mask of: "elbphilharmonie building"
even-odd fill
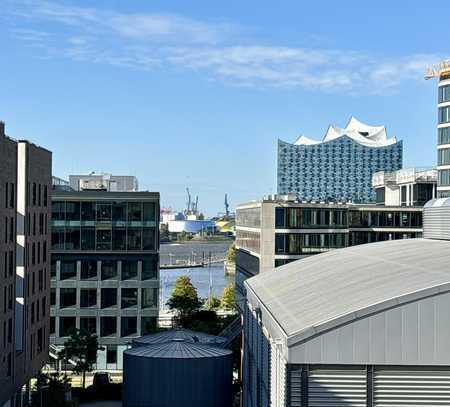
[[[402,141],[397,141],[396,137],[388,138],[385,126],[369,126],[352,117],[345,128],[329,127],[322,141],[316,141],[304,136],[299,137],[294,144],[278,140],[278,194],[296,193],[301,200],[324,201],[336,200],[362,203],[375,201],[375,193],[371,185],[372,174],[378,171],[394,171],[402,168]]]

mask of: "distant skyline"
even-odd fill
[[[199,199],[199,206],[209,217],[224,210],[223,200],[226,192],[232,206],[276,192],[277,138],[292,143],[300,134],[320,140],[330,123],[344,128],[351,115],[370,125],[386,125],[389,135],[404,141],[404,166],[432,166],[436,164],[437,82],[423,80],[426,67],[450,56],[449,46],[442,39],[450,38],[448,15],[441,7],[430,7],[418,1],[398,2],[381,1],[369,3],[351,0],[344,3],[284,1],[280,3],[230,0],[226,2],[156,0],[151,2],[115,0],[77,1],[0,0],[0,90],[0,120],[6,121],[6,134],[16,138],[26,138],[53,151],[53,173],[59,177],[94,171],[137,176],[141,189],[160,191],[162,206],[184,209],[187,186]]]

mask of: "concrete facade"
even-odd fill
[[[22,387],[37,374],[48,358],[49,311],[50,295],[50,237],[48,224],[50,219],[51,179],[52,158],[50,152],[27,141],[16,141],[5,136],[4,124],[0,122],[0,233],[1,237],[0,252],[1,259],[0,290],[2,311],[0,315],[0,327],[2,334],[0,345],[2,351],[0,361],[0,404],[22,406]]]

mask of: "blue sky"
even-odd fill
[[[225,191],[233,205],[276,191],[276,143],[278,138],[292,142],[300,133],[319,140],[330,123],[343,127],[352,115],[369,124],[387,126],[388,134],[404,140],[404,166],[432,166],[436,160],[436,84],[422,80],[426,67],[450,56],[447,2],[441,1],[430,6],[418,1],[337,2],[283,1],[137,1],[24,1],[0,0],[0,119],[5,121],[8,135],[18,138],[28,138],[53,151],[54,175],[65,177],[71,173],[98,171],[137,175],[142,189],[161,191],[163,205],[182,209],[185,203],[185,186],[199,196],[199,206],[210,216],[222,210]]]

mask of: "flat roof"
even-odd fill
[[[156,200],[160,198],[160,193],[158,192],[136,191],[118,192],[113,192],[97,190],[69,191],[64,191],[52,190],[52,200],[105,200],[103,201],[112,200],[122,199],[133,200],[142,200],[149,199]]]
[[[450,241],[425,239],[406,239],[373,243],[336,250],[302,259],[277,268],[275,271],[262,273],[246,281],[247,288],[253,293],[283,331],[291,344],[311,337],[321,332],[386,309],[408,302],[440,293],[450,291]]]

